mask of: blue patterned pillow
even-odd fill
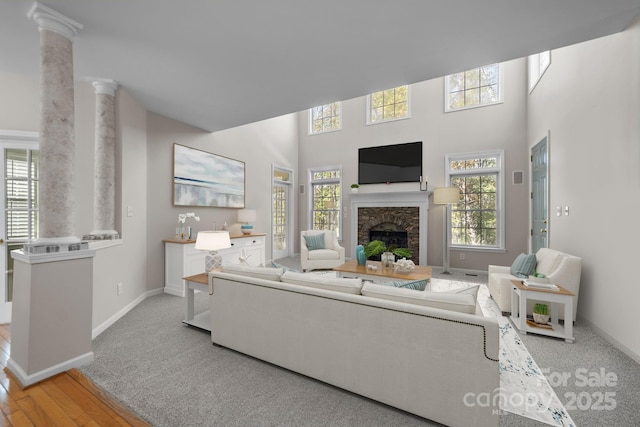
[[[511,274],[517,277],[522,278],[526,278],[534,272],[537,264],[537,262],[535,254],[526,255],[522,252],[515,260],[512,265],[510,270]]]
[[[311,250],[325,249],[325,240],[324,233],[319,233],[321,234],[304,235],[304,237],[308,250],[313,251]]]
[[[421,280],[407,281],[397,281],[381,283],[388,286],[392,286],[396,287],[423,291],[426,289],[429,279],[419,279]]]

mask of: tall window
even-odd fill
[[[338,130],[341,130],[341,124],[342,113],[341,102],[335,102],[311,108],[309,112],[309,134],[315,134]]]
[[[377,92],[368,95],[367,100],[367,124],[374,124],[389,121],[410,118],[410,107],[409,86],[405,85]]]
[[[341,167],[329,167],[331,168],[313,169],[309,171],[311,192],[310,196],[311,210],[310,208],[312,229],[317,230],[335,230],[339,239],[341,239],[342,218],[340,214],[341,212]]]
[[[490,105],[503,102],[502,77],[502,68],[501,64],[492,64],[449,75],[445,77],[445,111],[449,112],[464,109]]]
[[[551,61],[551,51],[547,51],[536,54],[528,56],[528,76],[529,92],[531,93],[539,81],[546,70],[549,66]]]
[[[503,152],[498,150],[493,152],[473,153],[458,155],[451,155],[446,157],[446,167],[450,185],[459,187],[461,191],[460,202],[451,206],[451,246],[470,247],[490,249],[504,249],[504,235]]]

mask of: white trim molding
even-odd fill
[[[28,19],[33,18],[38,25],[39,31],[48,30],[55,32],[73,41],[79,30],[83,29],[83,25],[48,7],[40,3],[35,2],[27,14]]]

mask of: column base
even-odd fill
[[[29,242],[25,244],[23,250],[26,255],[37,255],[51,253],[68,252],[72,252],[86,250],[88,249],[88,243],[82,241],[76,237],[73,236],[69,237],[41,238]]]
[[[114,230],[93,230],[90,234],[84,235],[82,239],[86,241],[105,240],[117,240],[121,238],[118,232]]]

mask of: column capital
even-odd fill
[[[96,94],[105,94],[115,96],[116,91],[118,88],[118,83],[111,79],[93,79],[92,85],[94,86]]]
[[[72,41],[76,35],[78,31],[82,29],[83,25],[42,4],[34,1],[34,4],[27,15],[29,19],[33,18],[38,25],[39,31],[48,30],[55,32],[63,36]]]

